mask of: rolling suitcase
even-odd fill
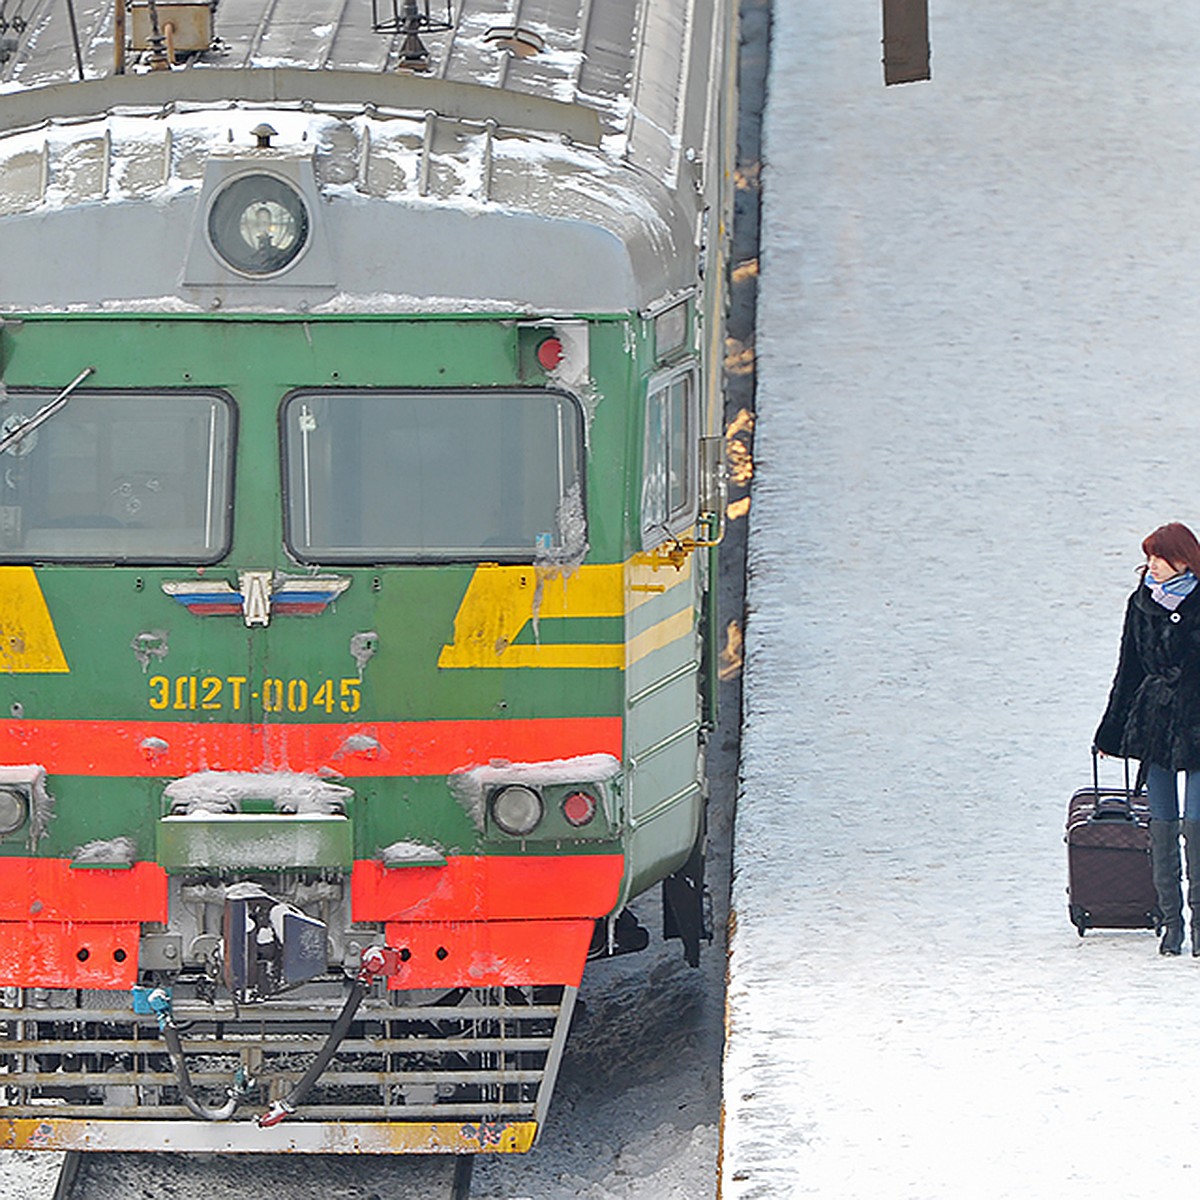
[[[1125,788],[1102,788],[1099,783],[1098,754],[1093,749],[1093,786],[1076,791],[1069,803],[1065,839],[1068,849],[1068,893],[1070,918],[1081,938],[1089,928],[1161,928],[1162,917],[1152,879],[1149,846],[1149,810],[1143,796],[1129,783],[1129,760],[1125,760]]]

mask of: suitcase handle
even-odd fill
[[[1119,821],[1126,822],[1137,821],[1132,809],[1132,799],[1127,795],[1123,797],[1113,795],[1098,798],[1092,813],[1090,820],[1096,822],[1114,822]]]
[[[1122,759],[1124,765],[1126,805],[1128,809],[1133,798],[1142,791],[1142,784],[1140,779],[1136,782],[1135,786],[1131,786],[1130,779],[1129,758]],[[1093,785],[1098,794],[1100,790],[1099,777],[1099,762],[1100,754],[1098,749],[1094,744],[1091,749],[1092,761]]]

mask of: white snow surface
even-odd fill
[[[309,817],[318,814],[340,813],[345,803],[353,794],[353,790],[317,776],[292,772],[258,772],[205,770],[178,778],[164,787],[164,796],[170,803],[187,806],[186,816],[195,816],[210,821],[221,815],[224,805],[236,809],[244,800],[259,799],[272,802],[278,811],[298,811]],[[187,819],[184,815],[171,819]]]
[[[1200,960],[1160,958],[1150,932],[1092,932],[1081,940],[1067,920],[1063,823],[1069,793],[1091,781],[1088,749],[1115,666],[1122,612],[1145,533],[1171,518],[1200,526],[1196,454],[1200,439],[1200,163],[1195,9],[1145,0],[1103,6],[1072,0],[968,0],[932,7],[934,82],[885,90],[880,82],[878,0],[776,5],[766,161],[741,795],[736,827],[722,1181],[723,1200],[820,1196],[842,1200],[1044,1197],[1112,1200],[1192,1192],[1200,1181]]]

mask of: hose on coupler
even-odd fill
[[[296,1111],[304,1097],[326,1068],[349,1032],[359,1006],[376,978],[398,972],[400,960],[397,952],[387,947],[372,946],[363,951],[360,969],[340,1013],[334,1023],[326,1042],[306,1071],[287,1096],[272,1103],[271,1107],[256,1120],[261,1129],[274,1126]]]
[[[149,1006],[156,1015],[161,1033],[175,1070],[182,1100],[192,1114],[205,1121],[223,1121],[231,1117],[249,1088],[249,1082],[240,1076],[235,1078],[235,1085],[228,1089],[226,1103],[218,1107],[209,1107],[203,1104],[195,1093],[187,1066],[178,1028],[172,1017],[170,995],[165,989],[157,988],[149,994],[147,1001]]]
[[[263,1128],[274,1126],[296,1111],[306,1094],[326,1068],[349,1031],[358,1008],[369,987],[369,983],[364,983],[360,978],[355,980],[347,999],[332,1028],[325,1044],[316,1056],[305,1073],[285,1098],[275,1101],[268,1110],[257,1119],[257,1124]]]

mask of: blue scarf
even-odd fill
[[[1162,583],[1155,581],[1149,573],[1145,575],[1144,582],[1154,600],[1169,611],[1174,611],[1181,603],[1196,587],[1198,580],[1192,570],[1188,569]]]

